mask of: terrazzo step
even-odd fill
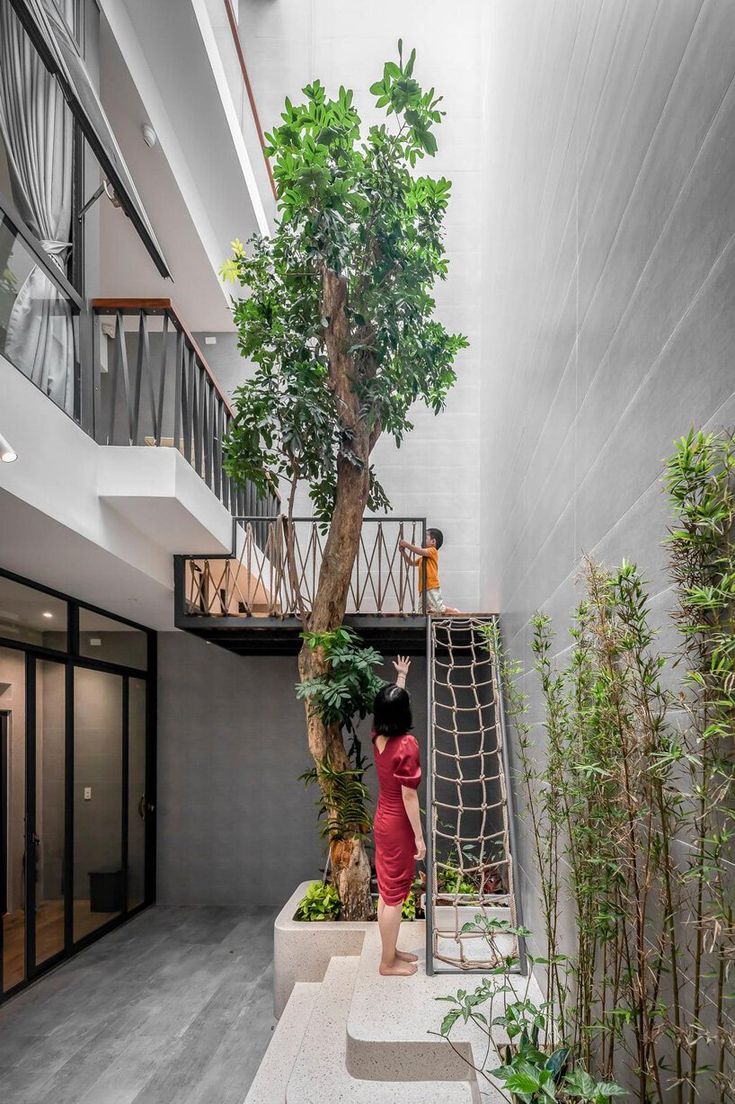
[[[454,994],[460,988],[471,989],[480,983],[483,974],[443,973],[428,977],[425,972],[425,923],[418,922],[402,927],[400,947],[418,954],[418,973],[406,978],[386,978],[379,975],[380,940],[376,925],[365,934],[347,1024],[347,1066],[354,1077],[456,1082],[468,1077],[468,1067],[463,1058],[476,1064],[485,1063],[487,1039],[474,1025],[457,1025],[451,1038],[461,1055],[456,1054],[446,1041],[428,1033],[437,1030],[448,1007],[436,998]],[[520,996],[529,990],[529,997],[539,1003],[542,998],[535,979],[510,974],[508,981]],[[489,1104],[505,1099],[497,1088],[483,1081],[481,1098]]]
[[[467,1068],[464,1080],[436,1079],[426,1072],[406,1074],[402,1071],[392,1079],[386,1080],[384,1071],[375,1068],[372,1079],[356,1077],[348,1065],[346,1027],[355,991],[361,960],[356,957],[336,957],[331,959],[318,994],[287,1088],[286,1104],[413,1104],[474,1104],[480,1100],[478,1089],[469,1082]],[[407,979],[391,978],[386,980],[398,989]],[[274,1104],[281,1099],[274,1095],[272,1100]]]
[[[301,1047],[321,986],[321,982],[299,982],[294,987],[285,1009],[277,1024],[272,1038],[245,1100],[245,1104],[285,1104],[286,1088]]]

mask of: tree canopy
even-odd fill
[[[435,131],[444,114],[433,88],[425,92],[414,76],[415,50],[405,61],[400,41],[398,62],[386,62],[382,77],[370,89],[387,120],[365,129],[347,89],[331,100],[319,80],[303,89],[303,103],[286,101],[281,123],[266,138],[278,192],[280,216],[272,236],[254,236],[246,246],[237,240],[222,274],[247,290],[233,305],[241,352],[255,363],[254,374],[233,394],[237,417],[227,443],[226,468],[236,479],[253,481],[264,490],[269,479],[307,480],[317,515],[328,520],[334,504],[340,460],[364,468],[381,432],[389,433],[399,445],[410,427],[409,408],[420,400],[438,414],[455,379],[454,359],[468,341],[434,319],[434,284],[448,273],[442,226],[452,187],[447,179],[415,174],[416,163],[437,150]],[[371,468],[368,506],[378,510],[390,505]]]

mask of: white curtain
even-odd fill
[[[29,228],[39,238],[44,249],[63,273],[70,246],[72,207],[73,121],[57,83],[47,70],[21,26],[9,1],[0,0],[0,128],[6,149],[14,201]],[[33,267],[18,292],[7,327],[6,355],[62,408],[72,414],[74,401],[75,338],[70,303],[37,265]],[[59,9],[69,22],[72,17],[72,0],[59,0]]]

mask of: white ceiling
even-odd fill
[[[158,273],[127,217],[103,198],[100,203],[101,263],[99,289],[89,291],[103,297],[170,297],[190,329],[224,332],[234,329],[226,295],[209,259],[160,143],[150,149],[143,140],[142,128],[148,116],[104,16],[100,32],[101,93],[104,106],[173,275],[173,281],[165,280]]]

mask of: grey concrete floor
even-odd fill
[[[270,1039],[272,1028],[272,909],[152,907],[0,1008],[0,1101],[9,1104],[241,1104]]]

